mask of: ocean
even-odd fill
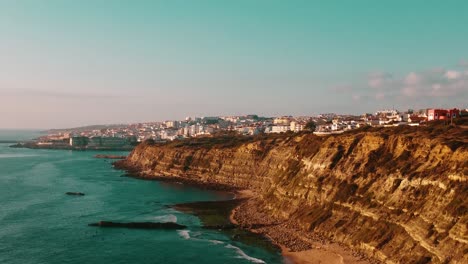
[[[124,172],[113,168],[110,160],[93,158],[100,152],[86,151],[40,150],[9,148],[9,144],[2,144],[0,146],[0,263],[6,264],[49,263],[230,263],[283,263],[283,258],[279,252],[251,239],[246,244],[223,231],[203,229],[200,219],[196,216],[175,210],[170,205],[192,202],[224,200],[232,198],[230,194],[205,190],[181,184],[142,180],[126,177]],[[136,222],[142,221],[161,222],[174,221],[189,227],[185,230],[145,230],[91,227],[87,224],[103,221]],[[39,135],[38,131],[0,131],[0,140],[27,140]],[[67,196],[65,192],[83,192],[86,196]],[[112,152],[117,155],[126,155],[128,152]]]

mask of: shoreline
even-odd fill
[[[187,184],[196,187],[207,190],[232,192],[234,196],[232,199],[240,202],[229,214],[229,221],[240,228],[259,235],[265,236],[272,244],[279,248],[286,264],[372,264],[381,262],[372,259],[359,252],[356,252],[343,245],[333,242],[321,235],[313,232],[306,233],[302,230],[292,221],[283,220],[277,219],[267,212],[258,211],[261,201],[255,198],[256,196],[255,192],[249,189],[243,189],[219,183],[207,182],[196,179],[190,179],[185,177],[168,174],[154,175],[139,171],[137,168],[122,164],[123,160],[114,163],[114,169],[123,170],[127,172],[126,176],[138,179]]]
[[[243,140],[236,137],[195,138],[190,140],[163,145],[143,144],[137,147],[121,165],[151,176],[175,175],[195,181],[214,184],[219,183],[254,191],[256,195],[236,210],[234,217],[241,228],[268,235],[274,243],[285,246],[284,254],[310,250],[331,252],[335,262],[363,262],[371,263],[394,262],[462,262],[468,259],[464,243],[464,223],[466,193],[465,168],[467,149],[466,131],[457,127],[434,126],[413,131],[405,127],[374,129],[368,128],[324,139],[310,134],[298,135],[268,136]],[[446,215],[442,218],[433,217],[441,209]],[[443,226],[451,229],[440,229],[432,226]],[[433,168],[434,161],[441,161]],[[305,257],[304,262],[313,260]]]
[[[179,183],[185,184],[197,187],[201,189],[230,192],[235,195],[242,189],[224,184],[219,183],[215,183],[202,181],[198,179],[191,179],[186,177],[178,176],[170,174],[166,174],[154,175],[139,171],[139,169],[129,166],[123,163],[126,160],[119,160],[112,163],[114,168],[114,169],[124,171],[127,173],[122,176],[130,177],[143,180],[156,181],[166,182]]]
[[[34,143],[14,142],[12,142],[17,144],[15,144],[8,146],[11,148],[15,148],[36,149],[57,150],[62,150],[83,151],[132,151],[135,147],[136,146],[120,147],[81,147],[65,145],[59,145],[61,146],[53,145],[41,145]]]
[[[352,251],[348,248],[337,243],[331,242],[322,237],[318,240],[309,238],[303,235],[298,234],[301,230],[293,230],[297,239],[299,239],[310,247],[309,249],[301,250],[293,250],[273,237],[270,233],[275,233],[275,227],[283,224],[277,221],[276,225],[268,223],[262,228],[262,223],[251,224],[250,227],[240,222],[247,215],[242,215],[242,207],[247,205],[249,201],[254,200],[255,195],[253,191],[249,190],[242,190],[235,193],[239,198],[245,201],[233,209],[229,217],[230,221],[234,224],[253,233],[259,234],[268,238],[272,244],[279,248],[286,263],[291,264],[363,264],[374,263],[365,256]],[[267,219],[262,215],[255,220]],[[293,244],[298,241],[292,241]]]

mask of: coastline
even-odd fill
[[[353,251],[342,245],[329,241],[323,237],[312,234],[308,236],[303,234],[303,231],[294,228],[283,221],[273,220],[271,216],[268,216],[261,212],[256,213],[255,198],[255,193],[250,190],[241,190],[236,192],[236,199],[242,199],[245,201],[232,210],[229,218],[231,223],[249,231],[266,237],[275,245],[280,248],[286,263],[293,264],[358,264],[379,263],[378,261],[372,260],[363,255]],[[277,229],[282,229],[286,235],[279,234]]]
[[[10,142],[13,143],[17,143],[9,146],[11,148],[18,148],[37,149],[58,150],[64,150],[85,151],[132,151],[135,147],[136,146],[116,147],[81,147],[65,145],[40,145],[35,143],[25,142]]]
[[[219,183],[215,183],[203,181],[196,179],[191,179],[184,177],[168,174],[154,175],[139,171],[139,169],[132,167],[130,167],[123,162],[126,160],[119,160],[112,163],[115,170],[121,170],[126,172],[125,176],[143,180],[156,181],[168,182],[179,183],[185,184],[197,187],[203,189],[218,191],[223,191],[230,192],[237,196],[238,192],[242,190],[239,188],[224,184]],[[236,199],[237,197],[233,198]]]
[[[198,183],[203,189],[207,183],[219,190],[218,183],[241,189],[249,189],[255,192],[254,197],[246,201],[236,210],[234,217],[239,227],[269,236],[271,240],[264,243],[281,245],[288,249],[283,253],[326,250],[339,253],[332,256],[337,262],[336,255],[343,257],[343,262],[373,263],[392,262],[396,263],[463,262],[467,260],[463,217],[466,213],[466,185],[463,180],[466,175],[466,131],[455,127],[442,128],[429,127],[416,130],[400,127],[395,129],[385,128],[379,130],[365,129],[324,138],[306,134],[293,136],[259,138],[244,142],[234,138],[191,139],[187,141],[158,145],[149,142],[140,145],[119,165],[146,177],[164,180],[177,175],[181,185],[184,178]],[[433,216],[442,210],[447,215],[443,219]],[[432,226],[443,226],[448,228],[436,229]],[[305,258],[303,262],[312,260]]]
[[[295,223],[273,218],[270,213],[257,211],[260,201],[256,199],[256,193],[249,189],[242,189],[223,184],[207,182],[169,174],[158,176],[139,171],[138,169],[124,165],[123,161],[118,161],[113,164],[116,169],[127,171],[127,176],[143,180],[150,180],[166,182],[175,182],[195,186],[204,189],[230,192],[234,194],[233,200],[237,200],[241,203],[231,211],[229,217],[230,222],[240,228],[256,234],[264,236],[275,246],[279,248],[286,264],[372,264],[381,262],[369,258],[361,253],[353,251],[345,246],[330,241],[321,235],[313,233],[306,235]]]

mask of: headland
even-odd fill
[[[310,133],[284,134],[272,136],[199,138],[162,144],[142,143],[126,159],[115,163],[116,168],[128,170],[131,174],[141,178],[176,181],[196,184],[216,189],[248,190],[252,195],[233,211],[232,220],[241,227],[266,235],[276,244],[282,247],[284,255],[299,263],[315,263],[313,258],[321,258],[326,255],[331,263],[462,263],[468,261],[468,237],[467,233],[468,211],[468,132],[466,128],[451,126],[429,126],[423,127],[371,128],[360,129],[342,134],[319,137]]]

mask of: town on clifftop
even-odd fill
[[[137,144],[146,140],[152,140],[156,142],[164,142],[195,137],[210,137],[223,132],[232,132],[242,135],[253,135],[274,133],[299,132],[307,130],[319,135],[336,134],[366,126],[382,127],[395,126],[419,126],[431,121],[442,120],[448,124],[459,118],[468,116],[468,109],[433,109],[410,110],[405,111],[391,110],[380,110],[372,114],[354,115],[328,113],[315,116],[300,116],[260,117],[256,115],[208,117],[188,117],[183,121],[172,120],[161,122],[152,122],[123,125],[100,125],[68,129],[57,129],[46,131],[47,135],[25,142],[20,142],[12,147],[56,149],[96,150],[132,150]]]

